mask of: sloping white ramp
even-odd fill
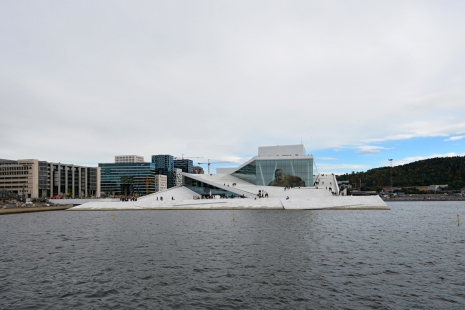
[[[315,210],[319,209],[356,210],[389,210],[389,208],[383,200],[377,196],[361,196],[363,197],[349,196],[311,197],[303,198],[292,198],[288,200],[284,198],[264,198],[260,199],[248,198],[222,199],[178,199],[183,195],[192,195],[196,194],[186,188],[177,188],[164,194],[164,201],[158,200],[154,197],[147,199],[138,201],[97,203],[88,203],[69,209],[73,211],[86,210],[203,210],[207,209],[224,210],[246,209],[277,210]],[[173,201],[171,197],[177,197]]]

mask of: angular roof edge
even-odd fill
[[[233,187],[223,186],[225,185],[203,178],[196,174],[191,174],[183,172],[182,171],[182,175],[208,184],[222,189],[239,195],[250,196],[256,197],[257,195],[253,193]]]

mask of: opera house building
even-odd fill
[[[182,173],[182,186],[175,187],[139,198],[135,201],[105,202],[104,200],[88,203],[75,207],[69,210],[104,210],[157,209],[273,209],[277,210],[294,209],[361,209],[390,210],[385,202],[378,196],[347,196],[340,192],[335,175],[331,173],[327,174],[321,174],[316,172],[314,159],[312,155],[306,154],[303,144],[295,145],[259,147],[257,155],[238,167],[218,168],[215,174],[200,174]]]

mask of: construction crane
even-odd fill
[[[149,182],[154,182],[154,178],[145,177],[147,178],[145,178],[146,184],[146,195],[150,194],[149,193]]]
[[[196,157],[186,156],[186,159],[195,158],[204,158],[202,157]],[[182,154],[181,159],[184,160],[184,154]],[[174,157],[175,160],[180,158],[178,157]]]
[[[200,162],[198,163],[199,165],[206,164],[208,165],[208,174],[210,174],[210,164],[230,163],[234,163],[229,161],[225,162],[210,162],[210,160],[209,158],[207,163],[200,163]]]

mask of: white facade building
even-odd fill
[[[119,156],[115,156],[115,163],[144,163],[144,158],[143,156],[135,155],[117,155]]]
[[[182,169],[177,168],[173,169],[175,170],[175,186],[182,186]]]
[[[167,188],[167,176],[165,175],[156,175],[154,179],[155,188],[155,192],[160,192],[158,191],[166,190]]]
[[[277,156],[305,156],[306,152],[305,148],[303,144],[297,144],[299,145],[295,145],[273,146],[269,146],[259,147],[258,150],[258,157]]]

